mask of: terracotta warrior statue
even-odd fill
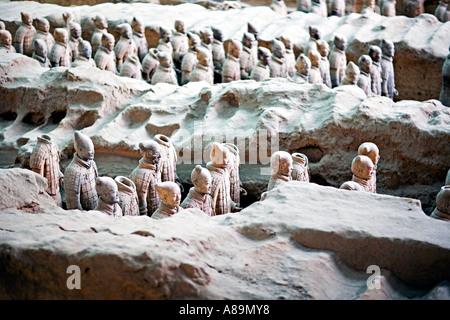
[[[171,181],[164,182],[156,183],[155,188],[158,192],[158,196],[161,200],[159,204],[158,209],[152,214],[151,218],[156,219],[162,219],[167,218],[183,210],[180,206],[181,196],[181,192],[179,186],[175,183]]]
[[[206,167],[210,172],[212,178],[211,197],[212,197],[215,210],[213,215],[219,215],[228,213],[236,210],[237,209],[235,204],[231,198],[230,174],[228,170],[228,162],[230,161],[228,148],[223,145],[223,144],[215,142],[212,146],[210,157],[211,161],[207,163]]]
[[[169,137],[162,134],[155,134],[154,140],[159,144],[161,157],[159,165],[161,169],[161,182],[168,181],[177,182],[177,169],[176,171],[177,154],[176,150]]]
[[[296,3],[296,7],[297,11],[301,11],[307,13],[309,13],[311,9],[312,3],[311,5],[311,0],[297,0]]]
[[[442,22],[444,23],[448,21],[450,21],[450,5],[448,5],[447,8],[442,17]]]
[[[323,83],[330,88],[332,87],[331,83],[330,70],[330,64],[328,58],[329,53],[330,51],[328,43],[324,40],[320,38],[317,42],[317,50],[320,54],[321,55],[319,63],[319,67]]]
[[[153,76],[159,64],[159,60],[157,56],[158,52],[156,48],[150,48],[147,53],[142,62],[142,79],[150,83]]]
[[[68,11],[67,11],[62,14],[62,15],[64,23],[63,24],[62,28],[64,28],[66,29],[68,34],[70,34],[70,24],[76,22],[75,16],[72,12]]]
[[[212,52],[213,33],[211,29],[212,28],[206,27],[199,31],[201,42],[200,46],[201,46]]]
[[[160,157],[161,159],[160,146],[155,140],[150,140],[139,143],[140,152],[142,156],[137,167],[130,173],[130,178],[135,185],[139,201],[139,209],[140,215],[145,215],[152,216],[158,207],[160,199],[159,199],[158,194],[155,188],[156,184],[161,182]]]
[[[144,23],[141,19],[137,17],[133,17],[131,24],[132,32],[132,38],[134,41],[136,45],[137,49],[137,54],[140,62],[142,62],[145,56],[148,52],[148,44],[145,35],[145,27]]]
[[[308,158],[305,154],[299,153],[294,153],[290,156],[292,156],[293,163],[293,167],[291,175],[292,176],[292,180],[297,181],[298,181],[310,182],[310,174],[308,162],[309,162]]]
[[[41,66],[47,68],[51,68],[52,66],[50,61],[48,57],[47,46],[47,45],[43,40],[39,39],[35,39],[34,44],[34,51],[32,57],[32,58],[38,61]]]
[[[309,56],[308,56],[311,63],[311,67],[309,75],[308,82],[314,84],[321,84],[323,83],[323,79],[320,70],[320,63],[321,57],[320,53],[316,50],[312,50],[310,51],[309,52]]]
[[[173,49],[173,60],[176,67],[179,68],[181,64],[184,54],[188,51],[189,47],[188,39],[186,31],[186,27],[184,21],[180,20],[175,20],[174,26],[175,30],[171,41]]]
[[[185,209],[190,208],[196,208],[202,211],[209,216],[215,215],[214,206],[212,198],[210,194],[212,185],[212,179],[210,171],[200,165],[196,165],[194,169],[191,174],[191,182],[193,183],[193,187],[190,188],[187,196],[181,204],[180,206]]]
[[[81,40],[78,46],[78,54],[75,60],[70,67],[87,66],[92,67],[96,67],[95,61],[91,58],[92,54],[92,50],[91,45],[88,41],[84,40]]]
[[[6,30],[6,26],[4,22],[2,21],[0,21],[0,30]]]
[[[371,58],[367,55],[362,55],[358,60],[359,70],[360,68],[360,73],[359,77],[357,81],[357,85],[367,94],[365,95],[370,95],[371,93],[371,72],[372,62]]]
[[[362,1],[364,2],[361,12],[361,14],[365,15],[374,13],[375,11],[376,3],[375,5],[375,0],[366,0]]]
[[[327,4],[325,0],[312,0],[311,13],[315,13],[319,15],[319,16],[326,17],[328,16],[328,13]]]
[[[242,40],[242,50],[240,56],[240,61],[241,79],[245,80],[250,78],[251,70],[253,69],[252,46],[255,40],[253,34],[246,32],[244,32]]]
[[[197,62],[192,72],[190,80],[192,82],[201,81],[205,81],[213,86],[214,82],[214,75],[212,67],[212,61],[211,52],[203,47],[199,47],[197,50]]]
[[[284,4],[284,0],[272,0],[272,3],[270,4],[270,8],[274,11],[282,15],[287,15],[287,8],[285,2]]]
[[[443,65],[442,70],[442,86],[439,99],[444,106],[450,107],[450,53],[449,53]],[[450,52],[450,47],[449,50]]]
[[[142,68],[141,64],[137,55],[128,55],[124,63],[123,63],[119,73],[120,76],[127,77],[135,79],[142,80]]]
[[[255,40],[253,45],[252,46],[252,50],[253,64],[256,65],[258,60],[258,50],[259,44],[258,45],[259,36],[259,32],[258,30],[252,23],[248,22],[247,25],[247,32],[248,32],[254,35]]]
[[[81,38],[82,30],[80,24],[74,22],[69,25],[70,33],[69,41],[68,42],[70,50],[71,58],[72,63],[76,58],[78,55],[78,46],[83,39]]]
[[[385,16],[392,17],[396,16],[396,0],[383,0],[383,3],[380,9],[380,13]]]
[[[441,219],[441,220],[450,221],[450,185],[444,185],[446,186],[442,186],[440,191],[439,192],[436,197],[436,207],[433,211],[431,215],[432,218]]]
[[[119,196],[118,187],[116,183],[112,178],[108,177],[97,177],[95,181],[96,183],[96,191],[98,195],[98,204],[94,210],[99,211],[111,216],[115,217],[119,217],[123,216],[122,210],[119,204],[120,199]]]
[[[51,53],[50,52],[55,42],[53,35],[50,32],[50,24],[48,20],[44,18],[36,18],[36,33],[33,38],[32,41],[32,45],[34,49],[34,40],[39,39],[43,40],[46,45],[47,49],[47,55]]]
[[[269,64],[271,58],[271,54],[270,50],[264,47],[258,47],[258,63],[252,70],[250,78],[256,81],[262,81],[269,78],[270,77],[270,73]]]
[[[369,48],[368,54],[372,61],[370,76],[371,80],[371,92],[377,95],[381,95],[381,86],[382,82],[381,73],[382,72],[381,67],[381,49],[377,46],[372,45]]]
[[[100,48],[97,51],[94,57],[94,62],[95,60],[96,66],[100,69],[110,71],[117,75],[116,62],[116,57],[114,52],[115,40],[112,34],[106,33],[102,35],[102,40]]]
[[[173,47],[171,42],[172,40],[172,35],[170,31],[162,27],[161,26],[159,30],[160,38],[157,48],[159,52],[165,52],[169,54],[172,59],[173,53]]]
[[[98,50],[102,44],[102,39],[103,35],[108,33],[107,29],[108,25],[105,16],[101,15],[98,15],[92,19],[95,25],[95,28],[91,38],[92,52],[95,55]]]
[[[119,41],[115,44],[114,51],[116,58],[116,63],[117,71],[120,72],[122,65],[126,59],[130,55],[137,55],[138,50],[136,44],[133,39],[132,28],[128,23],[122,23],[117,26],[118,30],[120,30],[121,35]]]
[[[283,43],[285,47],[285,56],[286,76],[289,77],[293,77],[295,74],[296,69],[295,68],[296,59],[293,50],[293,44],[290,38],[286,36],[281,36],[280,39]]]
[[[221,29],[216,28],[212,27],[213,34],[212,51],[214,70],[214,82],[217,83],[221,82],[222,76],[222,70],[223,64],[225,60],[225,52],[223,42],[223,35]]]
[[[117,176],[113,179],[117,185],[119,194],[119,204],[121,208],[122,212],[124,216],[140,216],[139,206],[139,202],[136,187],[132,180],[124,176]]]
[[[345,75],[343,79],[341,84],[344,85],[356,85],[360,74],[360,70],[359,68],[354,62],[350,61],[347,66],[345,71]]]
[[[10,53],[17,53],[13,45],[12,47],[12,37],[11,33],[7,30],[0,30],[0,52],[3,51]]]
[[[286,76],[285,53],[285,47],[283,43],[280,41],[275,39],[273,40],[272,41],[272,53],[271,60],[269,64],[270,73],[270,77],[273,78],[280,77],[285,78]]]
[[[390,98],[392,99],[399,94],[395,88],[395,79],[394,72],[393,59],[395,51],[393,42],[389,40],[382,40],[381,44],[382,56],[381,62],[381,66],[382,74],[381,72],[382,82],[382,95]]]
[[[49,59],[53,67],[71,67],[71,54],[70,49],[68,43],[69,36],[65,28],[56,28],[54,31],[55,44],[53,46],[49,56]]]
[[[74,136],[74,146],[75,152],[72,161],[65,170],[64,175],[64,186],[66,198],[67,209],[92,210],[96,208],[98,201],[98,196],[96,190],[96,183],[95,181],[98,175],[97,167],[94,158],[95,151],[93,142],[89,137],[79,131],[75,131]]]
[[[16,30],[13,43],[15,48],[16,52],[31,57],[33,52],[32,40],[36,32],[36,30],[33,24],[33,18],[31,14],[23,12],[21,12],[21,18],[22,22],[18,29]]]
[[[292,180],[291,175],[293,168],[293,163],[292,156],[288,152],[284,151],[277,151],[272,154],[270,161],[270,164],[272,171],[270,179],[268,184],[267,191],[269,191],[281,184]]]
[[[227,53],[226,58],[223,65],[222,72],[222,82],[225,83],[241,79],[240,60],[239,60],[242,50],[242,42],[232,39],[228,43]]]
[[[345,0],[332,0],[330,10],[331,8],[330,15],[335,15],[340,17],[345,16],[345,9],[346,5]]]
[[[309,76],[311,67],[311,63],[310,60],[305,54],[301,53],[298,57],[296,61],[296,73],[293,78],[294,81],[298,83],[308,83],[309,81]]]
[[[407,16],[412,18],[424,13],[424,1],[426,0],[403,0],[403,15]]]
[[[317,45],[317,40],[318,42],[321,38],[321,34],[320,31],[317,27],[313,26],[309,26],[309,29],[308,27],[310,37],[306,49],[305,47],[304,53],[307,57],[309,55],[309,51],[316,50],[318,50]]]
[[[240,165],[240,156],[238,147],[234,144],[230,143],[223,143],[224,146],[228,148],[228,157],[229,155],[228,167],[227,167],[230,174],[230,193],[232,201],[234,202],[236,207],[240,207],[241,200],[241,194],[246,196],[247,192],[242,186],[242,183],[240,179],[239,173]]]
[[[30,159],[30,169],[47,179],[47,188],[44,190],[54,199],[58,206],[62,207],[62,201],[60,192],[61,186],[63,183],[64,176],[60,169],[60,152],[58,147],[55,142],[53,142],[50,136],[44,134],[37,137],[37,145],[33,148]],[[38,41],[42,42],[44,41],[40,40]]]
[[[437,6],[435,11],[434,14],[436,16],[439,21],[443,22],[443,17],[447,9],[448,4],[448,0],[441,0],[440,2],[439,0],[439,5]]]
[[[167,83],[175,85],[178,85],[176,74],[174,68],[173,69],[172,55],[166,52],[161,52],[159,51],[157,55],[159,64],[152,78],[151,84],[154,85],[158,83]]]
[[[184,54],[181,65],[182,75],[182,82],[181,80],[182,86],[190,81],[191,74],[197,62],[197,49],[200,45],[200,37],[194,33],[188,32],[187,34],[189,46],[188,52]]]
[[[365,192],[372,192],[372,186],[370,181],[373,175],[374,165],[372,161],[369,157],[362,155],[357,155],[353,160],[351,165],[351,169],[353,174],[352,181],[353,181],[361,185]]]
[[[366,156],[370,158],[374,166],[373,169],[373,173],[369,181],[369,191],[373,193],[376,193],[376,175],[377,165],[380,158],[379,154],[379,150],[376,144],[375,144],[371,142],[364,142],[359,146],[358,151],[358,155],[361,155]]]
[[[330,54],[330,74],[332,86],[333,88],[340,85],[345,74],[345,70],[347,65],[347,61],[345,51],[347,47],[347,41],[345,37],[339,35],[335,35],[334,40],[334,45],[332,50]]]

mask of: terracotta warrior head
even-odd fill
[[[227,147],[220,143],[214,142],[216,143],[213,143],[210,155],[211,162],[214,166],[223,168],[227,168],[228,164],[230,160],[229,151]]]
[[[292,157],[288,152],[284,151],[277,151],[272,154],[270,161],[270,165],[273,171],[274,172],[281,175],[286,176],[290,176],[292,172],[293,166],[292,168],[293,162]]]
[[[241,54],[242,50],[242,43],[239,41],[233,39],[229,41],[227,53],[237,58],[239,58]]]
[[[106,48],[107,50],[111,51],[114,49],[115,43],[115,39],[113,35],[109,33],[106,33],[102,35],[102,46]]]
[[[171,208],[175,208],[179,206],[181,199],[181,194],[180,187],[175,182],[169,181],[164,181],[166,182],[156,183],[155,188],[162,203]]]
[[[298,73],[304,76],[308,77],[310,72],[311,66],[311,62],[310,60],[305,54],[301,53],[298,58],[297,58],[295,67]]]
[[[148,163],[155,165],[159,164],[161,156],[161,153],[160,146],[156,141],[152,140],[149,140],[139,143],[140,152],[144,160]]]
[[[197,59],[200,64],[206,66],[210,66],[211,64],[211,54],[207,49],[203,47],[199,47],[198,49],[197,47]]]
[[[63,14],[62,13],[63,19],[66,25],[68,25],[73,22],[75,22],[75,15],[71,12],[65,12]]]
[[[64,28],[56,28],[54,31],[54,37],[55,41],[57,41],[66,44],[68,41],[69,36],[67,30]]]
[[[258,47],[258,60],[265,66],[269,65],[270,60],[271,58],[271,54],[270,50],[264,47]]]
[[[352,173],[359,178],[367,180],[369,180],[373,174],[374,170],[374,165],[372,161],[369,157],[361,155],[357,155],[353,160],[351,166]]]
[[[33,16],[31,14],[23,12],[21,12],[21,21],[26,25],[31,26],[33,22]]]
[[[335,35],[333,43],[334,43],[334,47],[340,50],[345,51],[347,48],[347,39],[343,36],[339,35]]]
[[[0,30],[0,44],[7,45],[5,46],[10,46],[12,42],[12,37],[11,33],[7,30]]]
[[[395,48],[393,42],[389,40],[383,39],[381,42],[381,43],[380,47],[383,55],[389,57],[394,57],[395,52]]]
[[[119,24],[117,27],[120,33],[121,37],[128,39],[131,39],[132,37],[132,29],[130,25],[131,24],[125,23],[121,23],[123,24]]]
[[[137,17],[133,17],[131,24],[131,28],[134,30],[139,33],[144,33],[145,31],[145,27],[144,23],[141,19]]]
[[[78,51],[79,55],[84,57],[86,58],[90,58],[92,54],[92,48],[90,42],[83,40],[78,45]]]
[[[283,43],[280,41],[275,39],[273,40],[272,41],[272,53],[275,57],[280,58],[280,59],[284,57],[286,53],[285,47]]]
[[[48,53],[47,44],[41,39],[35,39],[34,44],[34,53],[39,56],[42,57],[46,57]]]
[[[97,177],[96,180],[96,190],[98,195],[104,202],[108,204],[112,204],[119,203],[120,199],[119,200],[119,195],[117,183],[112,178],[108,177]]]
[[[165,28],[161,27],[160,28],[159,32],[160,34],[160,38],[163,42],[167,43],[171,42],[172,38],[172,35],[170,31]]]
[[[186,27],[184,21],[180,20],[175,20],[174,27],[176,31],[184,34],[185,32],[186,34]]]
[[[213,33],[211,29],[209,28],[205,28],[201,30],[200,33],[201,40],[206,44],[211,44],[213,41]]]
[[[254,35],[250,33],[246,32],[245,31],[243,35],[242,42],[243,46],[248,48],[252,48],[253,44],[253,43],[255,40]]]
[[[368,53],[373,62],[380,62],[381,58],[381,48],[377,46],[373,45],[372,44],[369,48]]]
[[[358,155],[363,155],[369,157],[372,161],[375,166],[376,166],[380,158],[379,153],[379,149],[376,144],[375,144],[371,142],[364,142],[359,146],[358,151]]]
[[[318,28],[314,26],[309,26],[309,33],[310,37],[316,40],[322,39],[321,38],[321,34]]]
[[[93,21],[96,27],[96,28],[101,29],[106,29],[108,26],[107,21],[105,16],[101,15],[97,15],[96,17],[92,18]]]
[[[159,62],[159,63],[162,67],[171,68],[173,64],[172,58],[170,54],[166,52],[160,51],[158,51],[157,55]]]
[[[201,41],[199,36],[196,34],[189,32],[187,33],[189,48],[192,50],[196,51],[199,46]]]
[[[328,42],[322,39],[321,39],[317,41],[317,50],[323,58],[324,57],[328,57],[330,50]]]
[[[222,30],[217,28],[211,27],[211,28],[213,32],[213,38],[218,41],[223,42],[223,34]]]
[[[89,160],[93,160],[95,152],[94,145],[92,141],[88,136],[84,134],[79,131],[75,131],[74,134],[74,148],[80,158],[86,161]]]
[[[191,174],[191,180],[193,184],[196,191],[202,194],[208,194],[211,192],[212,178],[209,170],[205,168],[204,169],[201,165],[197,165],[194,169]]]
[[[280,37],[281,42],[284,44],[286,50],[292,50],[293,48],[293,44],[290,37],[284,35]]]
[[[442,212],[450,215],[450,185],[446,185],[441,187],[441,190],[436,197],[436,206],[438,210]]]
[[[347,66],[345,72],[346,77],[347,81],[353,84],[357,84],[356,83],[360,74],[360,70],[358,66],[354,63],[351,61],[350,61]]]
[[[82,31],[80,24],[76,23],[77,22],[73,22],[69,24],[70,33],[73,38],[77,39],[81,37]]]
[[[367,55],[363,55],[358,59],[358,63],[360,70],[370,74],[371,70],[372,63],[372,59]]]
[[[253,34],[254,35],[256,40],[260,39],[259,38],[259,33],[258,29],[254,25],[249,22],[247,24],[247,30],[248,32]]]
[[[49,32],[50,28],[50,24],[48,20],[45,18],[36,18],[36,29],[45,33]]]
[[[312,67],[319,67],[319,63],[321,59],[321,57],[320,53],[316,50],[310,50],[308,56]]]

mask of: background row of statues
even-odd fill
[[[239,176],[240,163],[239,150],[235,144],[213,142],[209,161],[206,166],[196,165],[191,174],[192,187],[183,201],[181,194],[184,188],[178,180],[176,167],[177,153],[169,137],[159,134],[152,139],[138,143],[142,158],[129,176],[103,177],[99,176],[94,158],[94,145],[91,139],[79,131],[74,132],[74,146],[75,152],[72,160],[63,173],[59,170],[60,151],[50,137],[44,134],[38,137],[30,158],[30,168],[47,179],[47,192],[62,208],[61,189],[64,188],[67,209],[98,210],[114,217],[146,215],[157,219],[166,218],[186,208],[196,208],[211,216],[241,211],[241,196],[246,194]],[[262,202],[271,190],[284,183],[291,181],[310,182],[311,178],[307,156],[301,153],[289,153],[285,151],[277,151],[272,154],[270,161],[271,173],[266,192],[261,195]],[[376,171],[380,155],[378,146],[371,142],[364,142],[358,147],[357,154],[351,164],[352,180],[343,182],[339,189],[376,193]],[[436,202],[437,206],[431,217],[450,221],[450,169],[445,184],[439,193]]]
[[[90,42],[81,38],[81,26],[68,15],[63,16],[67,22],[66,28],[56,28],[53,35],[49,32],[50,24],[46,18],[36,18],[37,31],[33,25],[33,19],[30,14],[22,13],[22,24],[15,33],[14,40],[8,30],[0,30],[0,49],[25,54],[37,60],[44,67],[74,67],[83,65],[107,70],[119,75],[144,80],[152,84],[163,82],[179,85],[183,85],[191,81],[205,81],[211,84],[215,83],[249,79],[260,81],[270,78],[289,78],[297,82],[322,83],[331,88],[341,85],[356,85],[362,88],[366,94],[384,95],[392,98],[396,95],[394,71],[392,60],[395,52],[394,45],[391,40],[382,40],[379,46],[371,46],[368,52],[362,55],[356,64],[346,58],[347,39],[340,35],[335,35],[332,47],[323,39],[317,27],[309,26],[310,39],[303,53],[296,58],[291,39],[285,35],[271,41],[271,51],[267,48],[258,46],[258,32],[252,24],[248,23],[248,31],[244,33],[241,40],[229,39],[224,41],[221,30],[211,27],[200,30],[199,34],[187,31],[183,21],[175,20],[175,30],[160,29],[160,39],[157,47],[149,49],[145,36],[145,26],[141,20],[134,17],[131,24],[123,23],[117,26],[121,35],[117,43],[113,35],[107,32],[107,22],[104,16],[99,15],[92,19],[96,26]]]
[[[425,12],[424,0],[402,0],[402,12],[397,12],[397,0],[355,0],[351,1],[353,5],[349,6],[346,0],[296,0],[296,10],[308,13],[315,13],[323,17],[332,16],[343,16],[349,13],[367,13],[368,11],[391,17],[398,14],[410,17],[415,17]],[[442,22],[450,21],[450,8],[448,5],[448,0],[441,0],[435,10],[434,15]],[[283,14],[289,14],[288,9],[283,0],[273,0],[270,6],[274,11]]]

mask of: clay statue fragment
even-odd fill
[[[115,44],[114,51],[116,58],[116,63],[117,71],[120,72],[122,65],[126,59],[130,55],[137,55],[138,50],[136,44],[133,39],[132,28],[128,23],[123,23],[117,26],[117,27],[120,32],[120,37],[119,41]]]
[[[18,29],[15,32],[13,44],[17,53],[20,53],[25,55],[31,57],[33,52],[32,41],[33,38],[36,33],[36,30],[32,23],[33,23],[33,18],[31,14],[23,12],[21,12],[21,20],[22,22]]]
[[[70,49],[68,43],[69,36],[65,28],[56,28],[54,32],[55,43],[50,52],[49,59],[53,67],[71,67],[71,56]]]
[[[191,74],[190,82],[205,81],[210,84],[214,84],[214,75],[212,67],[212,61],[211,52],[203,47],[199,47],[197,50],[197,62]]]
[[[345,71],[345,75],[343,79],[342,80],[342,85],[356,85],[360,74],[360,70],[359,68],[354,62],[350,61],[347,66]]]
[[[366,94],[367,95],[371,94],[371,88],[372,84],[371,79],[371,70],[372,62],[371,58],[367,55],[362,55],[358,60],[359,70],[360,68],[360,73],[359,77],[357,81],[357,84]]]
[[[334,45],[330,53],[330,71],[331,83],[333,88],[340,85],[345,74],[345,70],[347,65],[347,61],[345,51],[347,47],[347,41],[345,37],[336,34],[333,41]]]
[[[323,83],[330,88],[331,88],[330,68],[330,64],[328,58],[329,53],[330,51],[328,43],[324,40],[320,38],[317,42],[317,51],[320,53],[321,57],[319,63],[319,67]]]
[[[175,85],[178,85],[176,74],[174,68],[173,69],[172,55],[167,52],[158,51],[157,55],[159,64],[154,74],[153,73],[151,84],[154,85],[158,83],[167,83]]]
[[[292,156],[293,163],[293,167],[291,175],[292,176],[292,180],[299,181],[309,182],[310,180],[309,162],[308,158],[305,154],[299,153],[294,153],[290,156]]]
[[[75,131],[74,136],[74,146],[75,152],[72,160],[64,172],[64,186],[66,198],[67,209],[92,210],[97,206],[98,200],[98,196],[96,190],[96,184],[95,180],[98,175],[97,167],[94,158],[95,151],[92,140],[87,136],[79,131]]]
[[[362,155],[357,155],[353,160],[351,165],[351,169],[353,174],[352,181],[353,181],[361,185],[365,192],[372,192],[372,186],[370,181],[373,175],[374,169],[374,165],[372,161],[369,157]]]
[[[17,53],[13,45],[12,47],[12,38],[11,33],[7,30],[0,30],[0,51],[4,51],[10,53]]]
[[[132,32],[132,38],[134,41],[136,45],[137,49],[137,54],[140,62],[142,62],[145,56],[148,52],[148,44],[145,35],[145,27],[144,23],[141,19],[137,17],[133,17],[131,24]]]
[[[295,56],[293,49],[293,44],[290,38],[286,36],[282,36],[280,37],[281,43],[282,41],[285,46],[285,59],[286,77],[293,77],[295,74],[296,69],[295,68],[296,59]]]
[[[49,68],[53,67],[52,66],[50,61],[48,58],[47,45],[43,40],[39,39],[35,39],[34,44],[34,51],[32,57],[32,58],[38,61],[42,67]]]
[[[90,67],[96,67],[95,61],[91,58],[92,54],[92,50],[91,45],[88,41],[84,40],[81,40],[78,46],[78,54],[75,60],[72,64],[71,67],[85,66]]]
[[[301,53],[297,58],[295,68],[296,66],[296,73],[293,78],[294,81],[298,83],[308,83],[309,75],[311,67],[311,63],[310,60],[305,54]]]
[[[80,24],[73,22],[69,24],[70,36],[68,42],[69,47],[70,51],[71,59],[72,63],[75,60],[78,55],[78,46],[81,41],[83,41],[82,36],[81,38],[82,30]]]
[[[184,54],[188,51],[189,47],[188,39],[185,25],[184,21],[180,20],[175,20],[174,26],[175,28],[171,42],[173,49],[173,59],[175,66],[179,67],[183,58]]]
[[[262,47],[258,47],[258,64],[253,68],[251,73],[250,78],[256,81],[262,81],[269,78],[270,76],[269,63],[271,58],[271,54],[269,50],[266,48]]]
[[[159,64],[159,61],[157,55],[158,52],[156,48],[150,48],[144,58],[142,62],[142,79],[150,83],[153,75],[155,72]]]
[[[270,161],[270,164],[272,171],[270,179],[268,184],[267,191],[269,191],[281,184],[292,180],[291,174],[293,169],[293,163],[292,156],[288,152],[284,151],[277,151],[272,154]]]
[[[448,107],[450,107],[450,53],[449,53],[443,65],[442,70],[442,86],[439,99],[442,103],[444,105]]]
[[[122,65],[119,75],[122,76],[140,80],[142,79],[142,68],[141,64],[137,55],[128,55],[125,61]]]
[[[187,34],[189,46],[187,53],[184,54],[181,64],[182,76],[182,84],[189,83],[191,74],[197,62],[197,49],[200,45],[200,38],[198,35],[188,32]]]
[[[320,69],[320,63],[321,57],[320,53],[316,50],[313,50],[309,51],[309,59],[311,63],[311,67],[309,75],[308,82],[314,84],[319,84],[323,83],[323,80]]]
[[[115,40],[112,34],[106,33],[103,34],[100,47],[95,54],[94,59],[96,66],[100,69],[110,71],[117,75],[116,62],[116,57],[114,51]]]
[[[253,69],[252,46],[254,42],[255,38],[254,38],[253,34],[246,32],[245,31],[242,40],[242,51],[240,55],[240,63],[241,75],[241,79],[248,79],[250,78],[251,70]]]
[[[375,144],[371,142],[364,142],[359,146],[358,151],[358,155],[363,155],[369,157],[374,165],[373,170],[372,176],[370,177],[369,184],[369,191],[373,193],[376,193],[376,175],[377,165],[380,158],[379,151],[379,149],[376,144]]]
[[[399,94],[395,88],[395,79],[394,72],[393,59],[395,51],[393,41],[383,39],[380,47],[382,51],[381,67],[382,73],[381,72],[382,82],[382,95],[390,98],[392,99]]]
[[[132,180],[124,176],[116,176],[114,179],[117,185],[119,194],[119,204],[121,208],[122,212],[124,216],[140,216],[139,206],[139,202],[136,187]]]
[[[167,218],[183,210],[180,206],[181,196],[181,192],[179,186],[175,183],[171,181],[166,181],[155,184],[155,188],[158,193],[158,196],[161,200],[159,204],[158,208],[151,217],[155,219],[162,219]]]
[[[281,77],[285,78],[286,76],[285,54],[286,52],[284,44],[280,41],[276,39],[272,40],[272,54],[271,59],[269,63],[270,75],[271,78]]]
[[[369,47],[368,55],[369,55],[372,61],[370,76],[371,80],[371,92],[377,95],[381,95],[381,89],[382,79],[381,75],[382,71],[381,66],[380,60],[381,62],[381,49],[377,46],[373,45]]]
[[[228,42],[227,54],[223,65],[222,72],[222,82],[225,83],[241,79],[240,60],[239,60],[242,50],[242,43],[239,41],[233,39]]]
[[[54,199],[58,206],[62,207],[62,201],[60,191],[64,176],[60,169],[60,152],[58,147],[55,142],[53,142],[50,136],[43,133],[42,135],[37,137],[37,144],[33,149],[30,158],[30,169],[47,179],[47,188],[44,190]],[[41,39],[37,41],[43,42]]]
[[[100,47],[102,44],[102,38],[104,34],[108,33],[107,30],[108,25],[105,16],[102,15],[98,15],[92,18],[92,19],[95,25],[95,29],[94,30],[91,38],[92,52],[95,55],[97,51]]]
[[[431,215],[432,218],[441,219],[441,220],[450,221],[450,185],[444,185],[446,186],[442,186],[440,191],[439,192],[436,197],[436,207],[433,211]]]

